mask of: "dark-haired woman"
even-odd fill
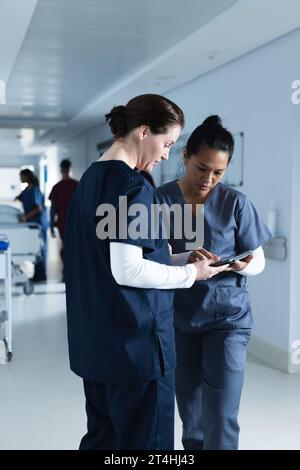
[[[179,411],[183,424],[183,445],[185,449],[238,449],[239,424],[237,419],[243,382],[247,347],[252,325],[252,318],[246,276],[260,273],[264,268],[264,256],[262,246],[269,239],[271,235],[252,204],[244,194],[220,182],[226,171],[234,150],[234,139],[230,132],[224,128],[219,116],[211,116],[194,130],[188,140],[184,155],[185,174],[180,180],[167,183],[155,191],[160,201],[171,205],[175,203],[191,204],[194,212],[197,204],[204,204],[204,240],[203,249],[191,255],[189,259],[205,257],[210,258],[212,252],[222,258],[250,250],[254,254],[234,264],[226,271],[211,279],[195,283],[190,289],[175,291],[174,309],[177,359],[176,380],[176,395]],[[174,253],[181,253],[184,249],[185,240],[174,239],[171,232],[170,244]]]
[[[177,140],[184,123],[183,113],[173,102],[161,96],[152,94],[135,97],[125,106],[117,106],[106,116],[115,139],[113,145],[95,162],[88,168],[80,181],[69,208],[65,241],[65,271],[69,349],[71,370],[84,379],[88,432],[82,439],[79,449],[173,449],[174,399],[173,376],[175,365],[175,347],[173,327],[173,303],[172,288],[190,287],[196,279],[206,279],[218,273],[220,268],[212,268],[208,259],[187,265],[185,255],[181,267],[178,258],[173,260],[178,266],[171,266],[167,240],[152,235],[151,207],[155,202],[153,187],[136,169],[148,172],[163,159],[167,159],[170,147]],[[137,209],[140,212],[138,235],[132,233]]]
[[[15,198],[22,203],[24,212],[21,218],[20,222],[30,222],[40,224],[41,246],[41,251],[38,259],[35,265],[35,272],[33,281],[45,281],[47,277],[46,272],[47,238],[48,222],[44,199],[44,196],[39,187],[38,179],[32,171],[28,169],[25,169],[20,171],[20,179],[22,183],[27,183],[27,187]]]

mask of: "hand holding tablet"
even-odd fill
[[[237,255],[233,255],[230,257],[221,259],[210,266],[216,267],[221,266],[228,264],[231,265],[235,263],[237,261],[242,260],[248,256],[253,254],[251,250],[248,251],[244,252]]]

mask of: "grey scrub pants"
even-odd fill
[[[183,423],[183,433],[182,442],[185,450],[201,450],[207,449],[222,450],[229,449],[234,450],[238,448],[239,426],[237,418],[244,378],[244,371],[246,360],[246,352],[251,329],[234,329],[220,330],[216,329],[197,334],[184,334],[176,330],[177,367],[176,372],[176,397],[180,416]]]

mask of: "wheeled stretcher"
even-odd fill
[[[5,236],[8,240],[10,244],[12,265],[12,281],[13,285],[23,285],[24,293],[29,294],[33,293],[33,285],[30,277],[26,274],[25,263],[36,263],[37,259],[40,254],[43,243],[40,234],[40,226],[35,223],[19,223],[21,211],[14,207],[4,205],[0,205],[0,236]]]

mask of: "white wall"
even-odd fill
[[[88,162],[89,164],[99,158],[99,153],[97,150],[97,144],[112,139],[112,134],[107,123],[105,123],[89,131],[88,136]]]
[[[16,196],[20,194],[21,190],[21,185],[19,173],[20,171],[19,167],[14,168],[12,167],[6,168],[1,166],[0,173],[0,201],[13,201]]]
[[[292,167],[292,194],[291,211],[293,215],[291,229],[291,251],[290,292],[290,350],[291,352],[289,368],[291,372],[300,370],[300,309],[299,304],[300,298],[299,294],[300,276],[300,187],[299,183],[300,167],[300,104],[293,107],[293,148],[292,152],[293,156]]]
[[[298,220],[300,199],[299,186],[296,181],[299,174],[299,138],[293,149],[293,134],[295,127],[295,110],[291,100],[291,82],[299,77],[295,58],[299,53],[300,34],[298,30],[196,80],[171,92],[168,96],[184,109],[187,124],[185,130],[190,131],[208,115],[218,113],[224,120],[224,124],[233,132],[243,131],[245,135],[245,171],[243,192],[247,193],[265,220],[270,200],[276,201],[279,211],[279,234],[288,238],[288,257],[286,261],[268,260],[265,272],[257,278],[250,279],[249,283],[252,294],[255,323],[254,334],[257,340],[270,348],[261,348],[266,360],[284,369],[288,370],[288,356],[290,349],[291,335],[300,339],[300,321],[296,311],[299,300],[295,298],[300,279],[299,270],[299,253],[298,249],[300,229]],[[297,165],[298,169],[293,183],[293,165]]]
[[[72,140],[64,143],[58,144],[58,160],[60,161],[65,158],[69,158],[72,163],[72,168],[73,174],[76,179],[79,179],[90,164],[98,158],[97,144],[112,138],[109,128],[107,124],[103,124],[77,136],[77,137]]]

